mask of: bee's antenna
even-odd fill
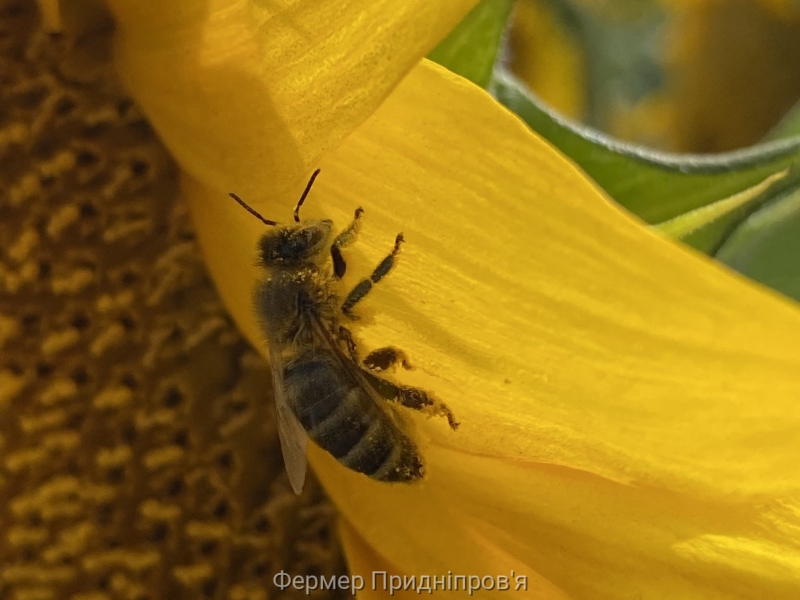
[[[320,174],[321,169],[317,169],[312,175],[309,181],[294,210],[294,218],[295,222],[300,222],[299,213],[300,207],[301,207],[310,191],[313,184],[316,178]]]
[[[276,226],[277,222],[270,220],[264,218],[263,216],[253,209],[234,193],[229,193],[229,196],[239,203],[243,207],[251,214],[257,218],[261,221],[266,225],[271,226]]]

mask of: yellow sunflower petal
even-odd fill
[[[301,179],[303,172],[368,117],[415,62],[433,48],[475,4],[478,0],[408,1],[373,0],[357,2],[302,0],[254,3],[231,0],[199,0],[174,3],[142,2],[138,0],[107,0],[117,20],[115,59],[118,73],[185,170],[223,189],[235,188],[246,196],[284,189]]]
[[[360,536],[403,573],[507,575],[485,571],[500,568],[503,556],[533,581],[549,580],[553,590],[540,597],[607,598],[792,598],[800,587],[799,507],[800,475],[796,459],[800,450],[800,312],[795,304],[755,286],[716,263],[659,238],[605,200],[576,169],[480,90],[426,62],[413,70],[369,120],[319,163],[323,171],[304,208],[306,217],[329,217],[342,226],[358,205],[367,210],[360,240],[348,253],[350,282],[367,272],[389,250],[396,233],[403,230],[407,240],[399,266],[364,302],[369,319],[355,333],[368,349],[391,343],[406,350],[417,368],[396,378],[432,391],[449,404],[463,425],[453,434],[441,420],[408,415],[428,465],[429,479],[420,486],[385,486],[345,470],[324,452],[311,452],[323,483]],[[263,226],[212,186],[190,180],[186,186],[211,270],[231,310],[253,342],[264,349],[249,299],[255,281],[254,248]],[[256,206],[270,217],[287,220],[299,189]]]
[[[349,567],[354,577],[362,574],[363,582],[357,582],[358,586],[364,585],[358,596],[361,600],[375,600],[385,598],[390,595],[401,600],[420,597],[415,587],[422,583],[417,577],[400,571],[381,554],[379,550],[369,545],[346,520],[342,520],[339,529],[341,540],[346,552]],[[476,554],[482,559],[479,565],[479,575],[472,574],[472,580],[463,581],[455,577],[464,574],[452,573],[444,575],[444,590],[462,592],[470,586],[479,590],[483,589],[483,579],[488,572],[490,577],[500,574],[510,577],[508,590],[500,590],[503,598],[531,598],[555,600],[570,600],[568,596],[545,579],[539,576],[528,577],[525,586],[517,585],[516,574],[524,571],[525,567],[512,556],[497,548],[493,548],[493,552],[486,552],[491,548],[486,539],[476,535],[466,537],[465,541],[476,550]],[[478,588],[474,577],[478,577],[482,580]],[[399,584],[403,584],[403,588],[396,591]],[[387,594],[388,587],[392,594]],[[372,578],[374,572],[376,577]]]

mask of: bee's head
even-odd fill
[[[332,221],[328,220],[300,222],[299,211],[313,184],[320,171],[318,168],[312,175],[294,210],[294,219],[297,224],[290,226],[280,226],[274,221],[266,219],[235,194],[231,193],[231,197],[249,212],[265,224],[275,228],[263,236],[259,242],[260,254],[260,259],[263,266],[269,268],[291,268],[313,260],[317,256],[322,253],[330,236],[332,227]]]
[[[332,221],[328,220],[320,221],[306,221],[299,225],[291,226],[279,226],[265,234],[259,242],[260,258],[262,265],[269,268],[291,268],[312,260],[326,249],[331,233]]]

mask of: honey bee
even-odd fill
[[[355,240],[364,210],[358,207],[351,223],[334,238],[332,220],[300,220],[299,212],[319,172],[319,168],[312,175],[294,210],[294,225],[281,225],[263,217],[232,192],[231,197],[271,229],[259,240],[259,265],[265,269],[266,277],[255,289],[255,306],[268,347],[276,402],[281,447],[290,482],[295,493],[301,494],[307,468],[306,449],[308,437],[348,468],[382,482],[412,482],[424,477],[424,467],[417,446],[403,430],[386,401],[397,402],[407,407],[446,417],[453,431],[459,426],[450,410],[423,390],[393,383],[380,376],[380,372],[398,363],[409,369],[407,360],[400,350],[390,347],[373,351],[361,362],[352,334],[341,322],[359,319],[352,310],[392,268],[404,240],[402,233],[397,235],[392,251],[380,262],[369,277],[362,280],[341,300],[339,286],[347,268],[341,250]]]

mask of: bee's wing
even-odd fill
[[[289,479],[294,492],[299,495],[302,491],[306,474],[307,466],[306,449],[308,437],[304,429],[291,410],[285,398],[285,390],[283,378],[283,364],[279,353],[273,344],[270,344],[270,364],[272,373],[280,442],[283,456]]]
[[[343,369],[350,377],[377,405],[382,411],[387,412],[384,407],[386,403],[380,396],[369,381],[362,375],[356,363],[345,353],[324,324],[318,318],[313,318],[312,323],[315,336],[324,343],[332,351],[333,355],[337,358]]]

